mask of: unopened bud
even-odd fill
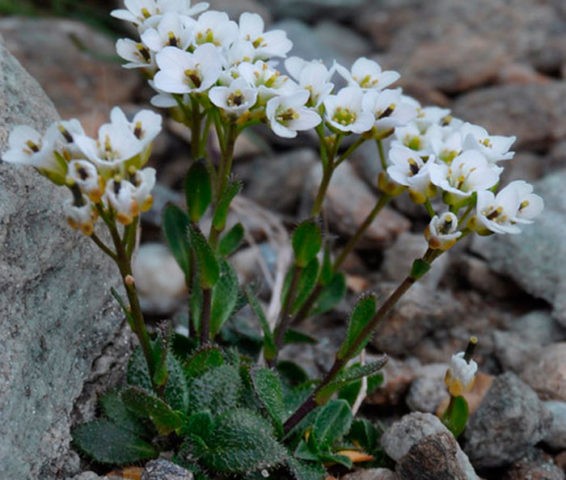
[[[124,279],[125,284],[130,287],[134,286],[135,285],[135,281],[134,277],[130,274],[128,274]]]

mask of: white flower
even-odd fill
[[[167,13],[161,17],[155,28],[147,28],[141,35],[142,44],[154,52],[158,52],[166,46],[170,46],[177,47],[183,50],[187,49],[191,43],[193,38],[192,31],[196,22],[195,20],[188,17],[184,17],[171,13]]]
[[[249,86],[245,79],[240,77],[232,82],[229,86],[222,86],[214,87],[210,90],[209,95],[210,101],[215,105],[228,113],[239,117],[245,112],[253,107],[257,100],[257,90]]]
[[[111,112],[110,118],[112,123],[117,125],[119,124],[126,125],[134,135],[141,143],[143,147],[147,147],[156,137],[160,133],[162,125],[162,117],[151,110],[144,109],[136,113],[132,121],[129,121],[122,110],[118,107],[114,107]]]
[[[67,184],[77,185],[80,189],[82,193],[86,195],[95,203],[99,202],[103,192],[103,182],[94,164],[85,160],[74,160],[69,163],[67,175]]]
[[[514,234],[520,233],[520,229],[517,223],[532,223],[533,219],[541,213],[544,207],[544,203],[541,197],[533,193],[533,186],[524,181],[519,180],[512,182],[495,195],[490,191],[477,192],[476,215],[477,221],[490,232],[505,234],[505,233]]]
[[[190,53],[175,47],[166,47],[156,55],[156,60],[159,70],[154,78],[154,84],[157,89],[163,92],[180,94],[184,93],[201,92],[211,87],[220,76],[222,64],[220,55],[215,47],[211,44],[205,44],[195,49],[194,53]]]
[[[256,57],[256,52],[251,42],[243,40],[236,40],[230,47],[225,54],[227,62],[230,67],[236,66],[244,62],[248,62],[249,63],[253,62]]]
[[[391,132],[393,128],[406,124],[416,117],[417,109],[414,103],[407,100],[402,94],[402,90],[399,88],[394,90],[390,89],[386,89],[382,91],[371,90],[366,93],[363,98],[363,109],[373,113],[375,122],[374,126],[378,132]]]
[[[73,228],[79,230],[85,235],[90,236],[94,231],[94,224],[97,219],[97,214],[91,202],[86,197],[78,198],[78,203],[74,200],[70,199],[64,203],[64,210],[68,224]]]
[[[443,126],[436,124],[432,124],[424,134],[427,139],[427,143],[432,151],[438,159],[447,164],[451,163],[455,157],[459,155],[463,149],[463,141],[460,129],[455,129],[450,126]]]
[[[452,119],[450,115],[450,110],[432,106],[418,108],[417,115],[415,122],[421,132],[425,132],[432,125],[446,125],[451,123]]]
[[[347,87],[342,89],[335,95],[330,95],[324,100],[325,112],[325,119],[329,125],[340,131],[345,132],[362,133],[371,129],[374,122],[374,118],[372,113],[362,109],[363,91],[358,87]]]
[[[333,90],[334,84],[329,81],[333,73],[327,69],[321,61],[314,60],[309,62],[298,57],[290,57],[285,62],[285,66],[290,75],[298,82],[299,86],[311,92],[308,104],[310,106],[318,107]]]
[[[415,152],[408,148],[401,146],[395,146],[390,149],[389,156],[390,165],[387,169],[387,174],[398,184],[408,187],[410,195],[416,203],[422,203],[434,193],[431,183],[430,176],[430,165],[434,163],[434,157],[430,157],[426,162]]]
[[[400,78],[400,74],[395,71],[383,71],[378,63],[365,57],[362,57],[355,61],[349,72],[344,66],[337,64],[335,66],[336,71],[347,81],[349,85],[356,85],[365,90],[374,89],[382,90],[396,81]]]
[[[496,162],[502,160],[508,160],[513,158],[515,152],[509,151],[510,147],[516,140],[515,136],[505,137],[507,136],[490,136],[486,130],[479,126],[466,123],[459,128],[464,139],[463,147],[466,149],[474,149],[478,150],[491,162]]]
[[[288,39],[285,31],[281,30],[276,30],[264,32],[264,22],[261,16],[255,13],[244,12],[240,15],[239,22],[239,35],[240,39],[250,42],[255,50],[255,59],[261,59],[265,60],[274,57],[285,57],[292,47],[292,42]]]
[[[121,121],[104,124],[99,128],[98,139],[95,140],[85,135],[76,135],[75,142],[86,157],[98,167],[106,171],[112,171],[120,167],[128,160],[132,159],[143,152],[146,147],[146,143],[137,138],[128,123]]]
[[[473,360],[468,361],[464,358],[465,352],[459,352],[451,357],[450,366],[446,374],[445,381],[449,391],[450,395],[454,397],[461,396],[464,392],[468,391],[472,388],[478,368],[477,363]]]
[[[116,43],[116,50],[119,56],[129,62],[122,66],[129,69],[138,68],[144,68],[153,69],[155,66],[155,57],[154,53],[150,51],[148,47],[142,43],[129,39],[118,39]]]
[[[237,66],[236,72],[247,81],[249,85],[254,86],[258,89],[258,94],[260,103],[264,103],[271,98],[277,95],[287,95],[293,93],[297,90],[297,86],[289,77],[282,75],[280,71],[274,68],[264,61],[258,60],[252,64],[247,62],[243,62]]]
[[[141,29],[148,21],[157,20],[164,14],[169,12],[187,16],[193,16],[204,11],[208,8],[208,3],[200,2],[191,7],[191,0],[125,0],[126,9],[118,9],[114,10],[110,13],[113,17],[130,22]]]
[[[425,230],[425,237],[431,249],[447,250],[453,246],[462,234],[462,232],[458,230],[458,219],[454,213],[446,212],[439,216],[437,215],[433,217]]]
[[[427,156],[433,153],[430,143],[430,140],[426,133],[421,132],[415,123],[411,121],[408,125],[397,127],[394,132],[396,140],[393,139],[392,146],[397,146],[401,145],[411,149],[417,154],[421,156]]]
[[[133,193],[133,199],[136,201],[140,211],[143,212],[147,211],[151,207],[153,200],[151,193],[151,191],[155,185],[156,181],[156,170],[153,168],[146,168],[136,172],[134,176],[129,181],[134,185],[135,189]]]
[[[290,95],[274,97],[267,102],[266,109],[266,116],[273,132],[279,136],[287,138],[292,138],[296,136],[298,131],[307,130],[313,128],[321,122],[321,118],[317,113],[305,106],[310,94],[305,90],[300,90],[295,93]]]
[[[228,15],[224,12],[213,11],[209,11],[200,15],[194,27],[194,41],[197,45],[201,45],[209,43],[217,47],[221,47],[228,48],[232,43],[238,39],[239,32],[237,24],[229,19]]]
[[[473,192],[477,192],[491,188],[498,182],[500,173],[502,169],[490,164],[487,160],[480,152],[472,150],[467,150],[456,157],[449,166],[443,163],[431,165],[431,169],[430,174],[432,183],[436,185],[445,191],[455,195],[458,200],[470,196]]]

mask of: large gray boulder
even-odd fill
[[[68,227],[62,214],[62,202],[68,192],[56,188],[30,168],[1,163],[0,168],[0,436],[0,478],[17,480],[60,479],[79,465],[76,454],[69,454],[70,416],[74,401],[78,397],[95,358],[120,324],[120,316],[113,306],[108,293],[118,276],[114,266],[101,257],[89,240],[74,232]],[[16,124],[28,124],[42,132],[58,116],[54,106],[36,82],[7,51],[0,41],[0,152],[5,150],[9,132]]]

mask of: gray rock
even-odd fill
[[[410,386],[409,391],[405,400],[408,407],[413,411],[417,411],[430,413],[434,413],[442,401],[448,397],[448,393],[445,386],[444,379],[448,366],[447,364],[429,364],[418,369],[415,375],[416,377]]]
[[[551,419],[550,415],[534,391],[513,373],[505,373],[495,379],[491,387],[478,409],[470,418],[466,431],[464,432],[465,450],[474,466],[479,469],[507,466],[519,459],[533,446],[544,438],[548,430]]]
[[[354,61],[363,56],[368,56],[371,52],[371,46],[365,37],[358,34],[351,29],[332,21],[327,20],[319,23],[314,27],[315,34],[325,46],[330,48],[335,52],[335,56],[345,62],[345,66],[349,67]]]
[[[536,361],[539,357],[541,352],[541,345],[537,343],[528,341],[519,333],[496,330],[493,332],[494,354],[504,371],[511,371],[518,374],[523,371],[526,365]]]
[[[549,141],[558,141],[566,138],[566,106],[561,100],[566,94],[566,82],[555,81],[544,84],[514,85],[508,85],[496,86],[477,90],[459,97],[455,102],[453,108],[454,114],[461,118],[481,125],[492,134],[505,135],[513,135],[518,138],[513,148],[547,148]]]
[[[407,275],[410,272],[413,261],[423,255],[427,249],[428,245],[424,235],[404,232],[397,238],[395,242],[390,248],[386,250],[382,266],[382,271],[387,281],[401,282]],[[450,257],[450,253],[448,252],[437,259],[433,264],[431,269],[419,282],[432,288],[436,288],[446,271]]]
[[[544,400],[557,400],[566,401],[566,342],[559,342],[544,347],[538,357],[531,362],[527,364],[521,376]]]
[[[425,438],[440,433],[447,432],[447,429],[437,417],[428,413],[415,412],[404,416],[399,421],[394,423],[384,432],[381,438],[381,445],[387,455],[394,460],[398,461],[407,454],[413,446],[421,442]]]
[[[402,480],[479,480],[467,456],[462,451],[453,435],[448,430],[427,437],[413,446],[405,456],[400,459],[396,467],[396,471]]]
[[[502,476],[502,480],[565,480],[565,471],[553,462],[553,458],[540,450],[532,447],[525,456],[513,464]]]
[[[95,473],[90,471],[87,471],[82,473],[71,478],[66,479],[69,480],[107,480],[108,477],[104,476],[100,476]]]
[[[376,468],[374,469],[362,469],[346,475],[342,477],[341,476],[342,480],[398,480],[399,478],[396,473],[388,469],[384,468]]]
[[[118,277],[115,267],[98,254],[94,245],[68,227],[62,214],[63,189],[56,189],[30,168],[0,164],[0,289],[2,293],[0,300],[0,361],[0,462],[3,478],[23,479],[28,478],[54,479],[77,473],[66,470],[79,467],[76,454],[69,456],[69,441],[70,415],[75,398],[79,395],[91,365],[108,338],[119,325],[119,316],[108,293]],[[0,44],[0,151],[4,151],[9,132],[16,124],[28,124],[43,131],[57,116],[55,109],[37,84]]]
[[[382,436],[381,443],[387,455],[397,462],[396,471],[401,479],[412,480],[450,480],[454,479],[469,480],[478,480],[477,476],[467,457],[461,449],[453,436],[436,416],[428,413],[411,413],[392,425]]]
[[[235,169],[237,176],[245,182],[244,194],[261,205],[285,212],[297,207],[303,191],[308,173],[319,160],[317,153],[310,149],[302,148],[275,156],[261,156],[248,163],[240,163]]]
[[[141,480],[193,480],[193,474],[185,469],[165,459],[157,459],[151,461],[146,464],[144,471],[142,474]]]
[[[530,294],[548,301],[554,307],[553,315],[566,327],[566,242],[566,198],[563,193],[566,176],[566,170],[562,170],[546,177],[535,185],[535,192],[545,199],[545,209],[532,225],[526,225],[520,235],[497,235],[490,237],[475,237],[472,246],[473,251],[487,260],[495,271],[509,276],[519,285]]]
[[[64,118],[77,117],[83,121],[83,126],[90,132],[100,124],[107,121],[107,114],[112,106],[128,102],[136,93],[142,80],[138,72],[126,71],[118,63],[106,61],[90,53],[94,52],[102,57],[115,55],[115,44],[109,37],[81,22],[66,19],[19,17],[7,17],[0,20],[0,34],[4,35],[7,48],[41,84]],[[88,51],[82,51],[73,38],[82,43]]]
[[[333,18],[343,20],[356,18],[360,8],[369,1],[367,0],[260,0],[272,11],[275,16],[286,18],[299,18],[306,21],[316,21],[322,18]]]
[[[379,328],[378,334],[373,337],[372,343],[378,350],[386,352],[391,355],[405,356],[413,354],[415,349],[428,334],[442,330],[448,329],[463,322],[464,308],[450,292],[431,288],[424,284],[416,283],[399,301],[392,311]],[[386,298],[397,284],[381,284],[378,290],[379,298]]]
[[[227,13],[231,19],[238,21],[240,15],[245,12],[250,12],[259,14],[263,19],[266,24],[271,23],[271,14],[268,8],[267,8],[259,2],[255,0],[230,0],[230,2],[226,2],[225,0],[209,0],[209,9],[222,11]]]
[[[545,408],[550,411],[552,415],[552,419],[549,430],[543,439],[543,442],[553,449],[556,450],[566,450],[566,401],[546,401],[544,404]]]
[[[323,208],[331,228],[343,235],[351,236],[364,221],[377,202],[377,197],[357,175],[352,167],[348,162],[343,162],[334,173],[328,189]],[[392,209],[386,206],[369,226],[357,244],[357,249],[374,249],[390,245],[401,234],[409,229],[410,225],[408,220]],[[322,177],[322,166],[318,163],[311,170],[306,187],[307,194],[309,201],[313,201]]]

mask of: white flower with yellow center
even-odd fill
[[[465,352],[459,352],[451,357],[450,366],[445,377],[445,383],[451,396],[453,397],[457,397],[468,391],[472,388],[478,368],[477,363],[473,360],[470,359],[469,361],[465,359]]]
[[[534,218],[540,214],[544,207],[543,199],[539,196],[533,193],[533,186],[524,181],[519,180],[510,183],[496,195],[489,191],[478,192],[477,196],[476,211],[476,221],[480,226],[489,231],[496,233],[507,234],[517,234],[521,231],[517,223],[532,223]]]
[[[146,46],[150,50],[154,52],[158,52],[167,46],[171,46],[186,50],[190,45],[193,39],[193,29],[196,21],[189,17],[184,17],[171,13],[166,13],[161,18],[155,27],[147,28],[141,35],[142,44]]]
[[[159,68],[153,80],[155,87],[161,92],[181,94],[204,91],[214,85],[222,72],[222,59],[217,49],[211,44],[204,44],[195,49],[193,53],[187,52],[176,47],[167,46],[156,55],[156,62]]]
[[[398,89],[386,89],[381,91],[373,90],[366,92],[363,98],[363,108],[373,114],[375,119],[374,126],[378,132],[388,132],[392,133],[392,129],[406,124],[416,117],[417,108],[415,104],[402,95],[402,91],[399,87]]]
[[[94,223],[96,222],[98,215],[93,205],[85,196],[76,200],[70,199],[64,203],[64,210],[68,224],[73,228],[81,231],[85,235],[90,236],[94,231]]]
[[[391,85],[400,78],[400,74],[395,71],[383,71],[377,62],[364,57],[355,60],[350,70],[339,64],[335,63],[335,69],[348,83],[348,85],[354,85],[358,86],[364,90],[376,89],[381,90]]]
[[[372,128],[374,121],[374,117],[372,113],[362,109],[363,91],[358,87],[345,87],[336,94],[327,96],[323,103],[325,108],[325,120],[329,126],[341,132],[364,133]]]
[[[212,44],[212,45],[226,49],[234,42],[238,39],[239,33],[238,25],[234,21],[230,20],[228,16],[225,12],[213,11],[207,11],[199,16],[197,21],[194,26],[193,40],[196,45]]]
[[[432,218],[424,233],[426,239],[431,249],[447,250],[453,246],[461,236],[462,232],[458,230],[458,219],[454,213],[446,212],[439,216],[437,215]]]
[[[401,185],[408,187],[411,198],[417,203],[423,203],[426,199],[431,197],[434,193],[430,178],[430,167],[434,162],[434,157],[429,157],[426,162],[415,152],[408,148],[401,146],[395,146],[390,149],[389,156],[389,166],[386,171],[392,180]]]
[[[253,107],[257,100],[257,90],[249,86],[246,80],[240,77],[236,79],[228,86],[223,86],[213,87],[209,93],[209,98],[212,103],[226,112],[231,115],[238,117]]]
[[[266,116],[271,128],[275,134],[282,137],[289,138],[293,138],[297,135],[297,131],[309,130],[317,125],[321,122],[321,118],[317,113],[305,106],[306,103],[309,98],[309,93],[305,90],[300,90],[291,95],[279,96],[273,98],[268,101],[266,107]]]
[[[160,19],[163,14],[170,13],[187,16],[193,16],[205,11],[208,7],[208,3],[204,2],[199,2],[191,7],[191,0],[125,0],[124,2],[126,9],[118,9],[111,11],[110,15],[114,17],[131,23],[140,29],[144,29],[144,26]]]
[[[155,67],[155,53],[150,50],[147,45],[141,42],[137,42],[131,39],[118,39],[116,43],[116,50],[119,56],[128,62],[122,65],[123,67],[128,69],[141,68],[145,68],[153,70]]]
[[[473,192],[477,192],[491,188],[499,181],[499,177],[502,169],[489,163],[487,160],[480,152],[472,150],[466,150],[455,158],[449,166],[444,163],[431,165],[430,175],[432,183],[438,186],[444,191],[452,194],[458,199],[462,199],[470,196]]]
[[[298,57],[290,57],[285,62],[285,66],[290,75],[298,82],[299,86],[309,91],[310,95],[308,106],[318,107],[333,90],[334,84],[330,82],[334,70],[329,71],[321,61],[314,60],[309,62]]]
[[[70,187],[74,185],[78,186],[81,192],[89,197],[89,199],[95,203],[99,202],[102,196],[104,189],[104,184],[95,165],[88,161],[84,160],[74,160],[69,163],[67,175],[67,183]]]
[[[503,160],[508,160],[513,158],[514,152],[509,150],[511,146],[516,140],[516,136],[490,136],[484,128],[476,125],[465,123],[460,128],[461,134],[464,141],[463,145],[465,149],[474,149],[478,150],[491,162],[495,162]]]
[[[282,95],[288,95],[294,93],[297,89],[296,83],[266,62],[259,60],[253,63],[244,62],[238,65],[236,69],[236,74],[242,77],[252,86],[257,88],[259,101],[263,104],[267,102],[271,97]]]
[[[292,47],[292,42],[288,39],[285,31],[281,30],[276,30],[264,32],[264,22],[261,16],[255,13],[244,12],[240,15],[239,22],[239,39],[249,41],[253,46],[255,50],[255,58],[264,60],[276,57],[285,57]]]

